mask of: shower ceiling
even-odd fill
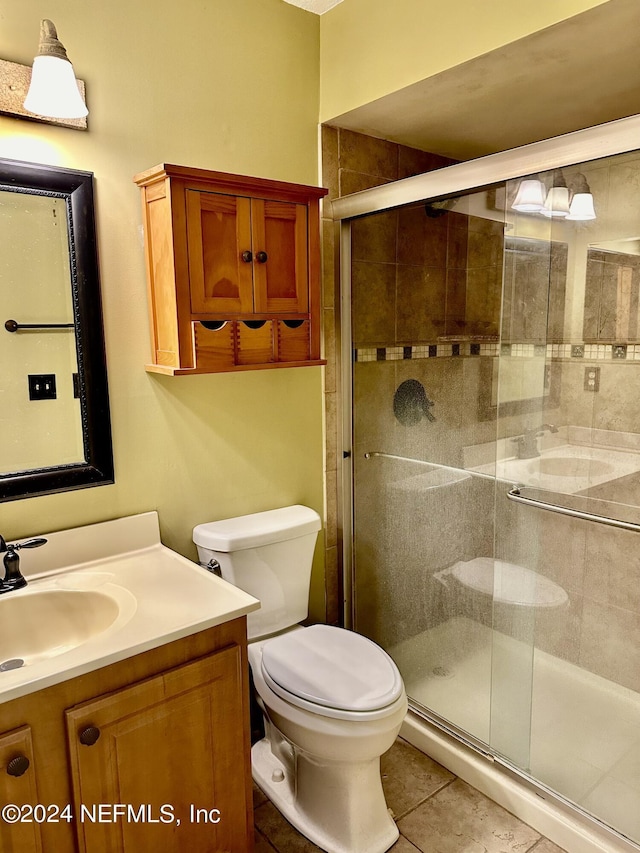
[[[638,33],[640,29],[640,0],[610,0],[596,8],[395,92],[325,122],[461,160],[470,159],[627,116],[640,113],[640,64],[638,60]]]

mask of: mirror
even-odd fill
[[[3,367],[0,377],[0,500],[3,501],[113,482],[113,460],[93,200],[93,181],[91,173],[0,159],[0,362]]]
[[[584,306],[583,338],[588,343],[634,342],[640,340],[640,331],[638,313],[638,302],[640,290],[640,240],[636,237],[617,241],[606,241],[589,245],[587,253]]]

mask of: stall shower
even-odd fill
[[[640,843],[640,464],[640,152],[629,152],[525,176],[541,197],[522,210],[523,179],[467,182],[467,190],[401,203],[402,188],[371,190],[357,215],[342,217],[344,311],[347,396],[352,465],[352,533],[348,550],[353,626],[383,646],[399,664],[414,709],[500,760],[632,843]],[[590,194],[586,208],[573,200]]]

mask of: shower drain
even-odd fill
[[[16,658],[14,659],[10,659],[0,663],[0,672],[8,671],[22,667],[25,664],[23,659]]]
[[[454,676],[454,672],[447,667],[443,665],[437,665],[431,670],[432,675],[438,678],[451,678]]]

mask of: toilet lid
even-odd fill
[[[503,561],[485,557],[480,557],[469,561],[456,563],[450,570],[451,575],[464,585],[470,588],[493,597],[494,601],[512,605],[532,607],[556,607],[564,605],[568,600],[567,592],[547,577],[522,566]]]
[[[375,711],[390,705],[403,693],[403,683],[396,665],[386,652],[370,640],[356,633],[332,626],[316,625],[304,629],[287,633],[264,643],[262,658],[262,671],[269,686],[279,695],[294,704],[303,703],[345,711],[362,712]]]

